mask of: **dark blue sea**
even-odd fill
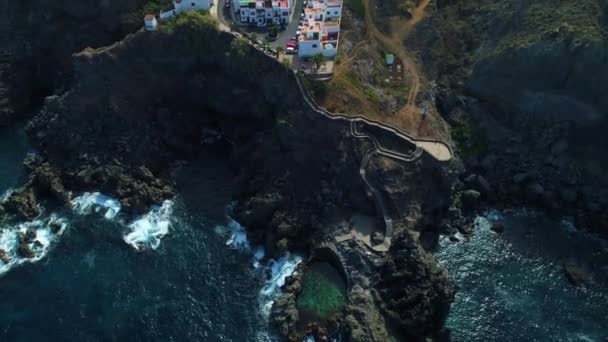
[[[23,228],[35,229],[43,247],[36,250],[38,262],[19,261],[9,266],[0,261],[0,341],[274,341],[273,333],[268,327],[268,309],[284,277],[292,271],[299,259],[288,256],[270,264],[259,261],[261,250],[249,245],[242,227],[227,220],[225,214],[232,195],[232,176],[229,169],[202,161],[184,169],[180,175],[179,196],[139,218],[124,217],[117,202],[98,193],[82,194],[74,201],[75,209],[43,214],[36,221],[20,224],[0,223],[0,247],[9,250],[14,247],[16,238],[13,232]],[[1,194],[18,185],[21,161],[28,150],[23,134],[3,132],[0,138]],[[58,235],[50,234],[46,227],[53,220],[65,226]],[[17,254],[7,253],[18,260]]]
[[[261,261],[264,250],[249,245],[244,229],[225,216],[234,190],[230,170],[206,159],[184,169],[179,176],[178,197],[150,209],[150,213],[138,218],[126,217],[115,200],[98,193],[75,194],[74,208],[52,213],[46,212],[32,222],[12,223],[0,222],[0,248],[5,249],[12,263],[0,262],[0,341],[274,341],[273,332],[268,326],[269,308],[282,282],[300,260],[297,256],[286,256],[274,262]],[[578,232],[567,221],[555,222],[530,212],[522,211],[509,215],[492,212],[478,218],[476,231],[470,241],[455,243],[443,240],[437,256],[458,286],[458,293],[447,324],[455,341],[603,341],[608,335],[608,271],[605,260],[606,246],[602,242]],[[29,149],[21,131],[0,131],[0,195],[23,183],[21,163]],[[561,264],[572,261],[589,267],[594,281],[585,288],[577,288],[566,282]],[[37,255],[33,260],[20,259],[15,253],[16,235],[28,229],[34,229],[40,244],[32,247]],[[488,229],[494,221],[504,222],[505,232],[499,236]],[[49,226],[52,221],[63,227],[58,234],[51,233]]]

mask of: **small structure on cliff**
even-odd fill
[[[175,9],[160,13],[160,20],[167,20],[172,18],[179,14],[187,11],[196,10],[209,10],[213,0],[174,0],[173,3]]]
[[[152,31],[156,30],[158,23],[155,16],[151,14],[149,14],[144,17],[145,30]]]

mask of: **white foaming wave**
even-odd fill
[[[275,298],[281,294],[281,289],[285,282],[286,278],[294,274],[298,265],[302,262],[302,257],[298,255],[288,253],[288,254],[276,260],[270,260],[267,266],[271,273],[270,277],[266,282],[260,292],[259,298],[261,311],[265,316],[269,316]]]
[[[149,248],[154,250],[158,248],[163,237],[168,234],[171,222],[171,218],[173,211],[173,201],[165,200],[161,206],[154,206],[151,211],[142,216],[138,219],[134,221],[128,226],[131,230],[131,232],[124,236],[123,240],[130,245],[134,247],[138,251]]]
[[[230,236],[226,243],[227,246],[245,253],[252,253],[252,263],[255,269],[262,266],[262,262],[265,256],[265,251],[264,247],[260,245],[252,247],[247,235],[246,229],[233,219],[228,216],[227,232]],[[215,228],[215,232],[222,234],[226,232],[220,225]]]
[[[258,300],[259,310],[262,316],[263,321],[268,322],[274,301],[280,294],[287,278],[295,273],[298,265],[302,262],[303,258],[296,254],[292,254],[288,253],[277,260],[270,259],[265,265],[263,262],[265,255],[265,251],[263,246],[251,246],[245,228],[232,218],[228,217],[227,229],[230,234],[230,238],[226,241],[226,245],[242,252],[251,253],[254,267],[259,270],[260,274],[269,274],[269,275],[258,295]],[[256,342],[273,342],[278,340],[269,331],[263,329],[257,333]],[[222,229],[216,227],[214,231],[223,233]]]
[[[121,206],[118,200],[98,192],[86,192],[80,196],[74,198],[71,202],[73,210],[81,215],[87,215],[93,213],[101,213],[106,219],[111,220],[115,218],[121,210]]]
[[[10,188],[4,192],[0,197],[0,203],[5,202],[11,195],[14,191],[14,189],[12,188]]]
[[[265,269],[270,272],[270,276],[260,291],[258,298],[259,311],[262,315],[262,319],[268,326],[268,321],[270,317],[271,310],[275,300],[282,292],[281,289],[285,283],[287,277],[295,274],[297,266],[302,262],[302,258],[298,255],[288,253],[277,260],[270,260]],[[273,342],[279,340],[267,330],[264,329],[258,333],[255,340],[262,342]]]
[[[9,271],[14,267],[27,262],[35,262],[40,260],[46,256],[52,245],[60,234],[61,236],[67,227],[67,221],[53,214],[45,219],[39,219],[19,224],[15,226],[3,228],[0,232],[0,249],[5,253],[0,261],[0,276]],[[35,235],[31,242],[27,243],[27,246],[31,251],[34,257],[28,258],[21,257],[18,253],[19,245],[19,235],[27,233],[29,231],[33,231]],[[52,225],[56,228],[57,232],[53,232]]]
[[[239,224],[239,223],[231,218],[230,217],[228,222],[227,227],[231,235],[226,244],[226,245],[239,250],[247,252],[251,251],[251,247],[247,237],[247,233],[244,227]]]

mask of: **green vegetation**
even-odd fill
[[[325,275],[319,272],[311,271],[304,273],[302,290],[297,299],[297,305],[298,309],[314,315],[316,318],[323,319],[329,318],[333,314],[339,311],[345,303],[345,297],[342,291],[335,282],[334,282]]]
[[[371,87],[364,85],[356,75],[352,72],[347,72],[344,77],[344,80],[348,82],[351,86],[358,89],[362,92],[371,100],[376,102],[380,101],[379,97],[375,90]]]
[[[307,79],[305,79],[306,86],[310,91],[316,100],[324,100],[327,95],[329,90],[328,87],[327,82],[321,81],[310,81]]]
[[[600,0],[561,0],[558,5],[553,0],[536,0],[530,2],[526,5],[516,9],[507,2],[501,2],[491,5],[488,9],[495,13],[504,22],[510,22],[509,30],[491,53],[498,53],[507,49],[514,49],[525,48],[541,40],[565,40],[570,42],[575,46],[581,46],[588,43],[605,41],[608,37],[607,27],[602,22]]]
[[[344,52],[343,54],[342,50],[338,50],[338,52],[334,60],[334,63],[339,66],[344,58]]]
[[[218,22],[214,18],[210,16],[208,11],[201,10],[199,11],[189,11],[181,14],[175,18],[159,25],[161,31],[169,33],[173,33],[178,29],[182,29],[200,32],[202,30],[210,30],[208,29],[217,30],[218,28]]]
[[[168,2],[164,0],[148,0],[144,6],[143,10],[144,14],[151,14],[158,15],[159,12],[164,9]]]
[[[348,8],[357,16],[361,18],[364,18],[365,14],[365,8],[363,2],[363,0],[344,0],[344,6]]]
[[[312,58],[313,63],[315,64],[315,68],[318,69],[319,69],[322,64],[326,61],[326,58],[320,53],[315,55]]]
[[[249,52],[250,46],[246,39],[238,37],[232,40],[230,44],[230,50],[236,54],[238,56],[243,57]]]
[[[484,154],[487,150],[487,139],[481,127],[479,127],[478,123],[469,119],[460,119],[452,125],[452,134],[462,152],[464,157],[476,156]]]

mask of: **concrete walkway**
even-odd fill
[[[388,252],[391,240],[390,238],[385,238],[383,243],[379,244],[372,244],[371,237],[372,233],[377,230],[374,227],[374,218],[361,215],[354,215],[352,218],[352,225],[353,227],[348,233],[341,235],[335,237],[335,242],[340,243],[352,240],[357,240],[362,242],[374,251],[382,253]]]
[[[419,158],[422,154],[425,151],[438,160],[449,160],[452,156],[452,151],[449,145],[439,141],[414,139],[410,136],[401,132],[395,128],[363,117],[352,117],[341,114],[332,113],[322,108],[315,102],[304,83],[303,77],[300,73],[296,73],[296,78],[298,86],[307,105],[316,113],[332,120],[343,120],[350,123],[350,132],[353,137],[359,139],[366,139],[370,140],[373,146],[373,150],[365,154],[361,162],[360,169],[360,174],[363,181],[366,186],[371,192],[378,212],[384,220],[385,228],[385,238],[383,243],[375,246],[371,244],[370,236],[357,230],[353,230],[347,234],[336,237],[336,242],[342,242],[354,239],[361,241],[375,251],[382,252],[386,252],[390,247],[392,235],[394,230],[392,220],[389,215],[381,193],[367,178],[366,168],[371,159],[376,155],[380,155],[400,161],[411,162]],[[402,153],[384,148],[374,136],[357,131],[357,125],[357,124],[362,123],[376,127],[407,141],[416,147],[412,153]],[[420,141],[433,143],[431,151],[434,152],[447,150],[448,154],[435,155],[423,147],[430,147],[424,144],[418,144]],[[444,150],[441,149],[437,150],[437,146],[443,146]]]
[[[453,157],[453,153],[452,149],[447,143],[437,140],[415,138],[408,134],[403,132],[396,128],[390,125],[366,118],[362,116],[350,116],[339,113],[332,113],[321,107],[315,102],[304,84],[301,73],[297,73],[296,76],[300,90],[306,103],[317,113],[324,116],[329,119],[336,120],[344,120],[350,122],[361,122],[381,129],[413,144],[421,148],[422,149],[438,161],[450,161]]]

